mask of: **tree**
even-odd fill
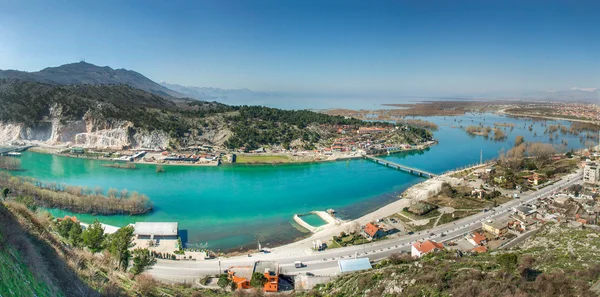
[[[514,146],[516,147],[522,144],[523,142],[524,144],[524,137],[520,135],[518,136],[516,136]]]
[[[499,265],[503,268],[505,272],[510,273],[514,271],[516,269],[518,261],[518,257],[517,254],[511,253],[507,253],[505,254],[501,254],[497,256],[496,255],[496,260]]]
[[[104,246],[103,246],[105,238],[104,230],[99,221],[97,219],[93,224],[89,225],[87,229],[83,231],[82,236],[83,244],[90,249],[93,253],[99,252],[103,250]]]
[[[527,149],[527,154],[531,157],[533,157],[535,163],[538,168],[541,168],[549,162],[551,157],[556,151],[553,145],[544,143],[530,143]]]
[[[221,274],[217,283],[217,285],[223,289],[227,288],[227,287],[231,286],[232,281],[230,280],[226,274]]]
[[[68,233],[68,237],[69,241],[73,246],[77,247],[81,246],[82,239],[81,234],[82,236],[82,228],[80,224],[78,223],[73,223]]]
[[[250,280],[250,285],[255,288],[263,288],[265,283],[267,282],[267,278],[262,273],[258,272],[254,272],[252,275],[251,282]]]
[[[72,220],[68,219],[64,219],[57,223],[57,232],[64,238],[68,239],[70,230],[74,223]]]
[[[133,250],[133,266],[131,271],[134,275],[138,275],[144,271],[149,267],[156,263],[156,259],[148,249],[143,249],[140,248]]]
[[[3,188],[2,193],[3,199],[6,199],[9,193],[11,192],[9,188]]]
[[[129,264],[129,261],[131,257],[131,253],[129,250],[133,245],[132,241],[133,237],[134,228],[131,226],[128,226],[121,228],[114,233],[108,236],[106,242],[106,247],[110,253],[116,261],[119,269],[126,270]]]

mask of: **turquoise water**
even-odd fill
[[[208,243],[208,248],[227,250],[255,247],[257,239],[265,246],[271,246],[291,241],[304,235],[291,225],[294,213],[305,213],[316,210],[336,209],[341,218],[356,218],[395,200],[397,195],[411,185],[424,179],[391,169],[362,159],[327,163],[268,166],[243,166],[189,167],[165,166],[165,173],[156,173],[153,165],[137,165],[137,170],[125,170],[101,166],[102,161],[71,158],[29,152],[25,152],[21,158],[24,171],[17,174],[32,176],[42,180],[82,186],[125,189],[149,195],[155,206],[153,213],[141,216],[105,216],[77,215],[83,222],[91,222],[98,217],[103,223],[119,226],[138,221],[177,221],[182,231],[182,236],[189,246]],[[470,136],[465,131],[448,125],[461,125],[453,120],[462,120],[465,127],[483,120],[483,116],[429,117],[441,127],[435,134],[439,144],[423,152],[402,153],[385,157],[406,165],[438,173],[478,162],[481,148],[485,159],[495,158],[501,148],[510,149],[516,135],[523,135],[527,141],[549,141],[541,123],[534,123],[538,136],[534,137],[524,126],[532,122],[485,114],[485,123],[492,126],[494,122],[509,122],[517,124],[513,132],[505,131],[509,136],[506,141],[496,141]],[[561,135],[561,139],[567,139],[570,147],[582,147],[577,136]],[[60,210],[52,210],[54,215],[61,216],[68,213]]]
[[[310,225],[314,227],[317,227],[325,225],[326,223],[321,217],[315,214],[310,214],[306,215],[300,216],[302,217],[300,218]]]

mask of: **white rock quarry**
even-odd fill
[[[25,127],[25,125],[20,123],[4,123],[0,122],[0,144],[10,144],[16,141],[40,142],[51,145],[66,144],[91,148],[114,148],[119,149],[125,146],[130,146],[136,148],[166,148],[169,144],[169,135],[162,131],[145,131],[140,129],[134,128],[132,123],[127,121],[120,121],[116,122],[94,119],[87,114],[82,120],[66,121],[56,117],[41,122],[34,127]]]

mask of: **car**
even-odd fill
[[[435,236],[435,233],[430,233],[430,236]]]

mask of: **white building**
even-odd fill
[[[136,222],[134,226],[134,235],[136,235],[138,239],[178,239],[178,222]]]
[[[600,184],[600,166],[594,163],[587,163],[585,167],[584,166],[583,182],[591,184]]]

